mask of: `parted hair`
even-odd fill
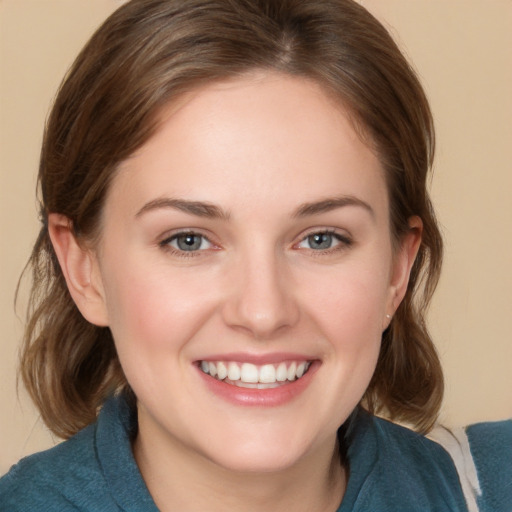
[[[255,70],[271,70],[316,81],[350,112],[355,126],[378,155],[385,172],[389,196],[392,239],[397,242],[409,229],[408,219],[415,214],[423,220],[423,235],[406,294],[383,337],[377,367],[361,404],[371,412],[410,424],[419,431],[428,431],[438,415],[443,393],[443,379],[439,360],[425,324],[424,315],[438,280],[442,257],[442,242],[427,190],[434,152],[433,120],[426,97],[416,75],[384,27],[359,4],[351,0],[132,0],[115,11],[94,34],[72,65],[61,86],[46,124],[38,176],[41,228],[29,262],[32,273],[32,285],[19,373],[49,429],[65,439],[93,421],[107,396],[123,389],[131,392],[119,362],[110,330],[90,324],[84,319],[71,298],[48,234],[48,213],[64,214],[70,221],[76,239],[89,243],[97,238],[105,195],[120,163],[150,138],[157,128],[158,113],[167,104],[184,93],[214,81],[234,78]]]

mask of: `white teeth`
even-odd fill
[[[287,368],[285,363],[283,362],[284,363],[280,363],[276,371],[276,380],[279,382],[283,382],[287,380]]]
[[[243,363],[241,367],[240,376],[240,381],[248,383],[257,383],[259,380],[258,369],[255,365],[248,363]]]
[[[238,381],[234,381],[232,384],[238,387],[254,389],[266,389],[279,387],[279,384],[275,382],[273,383],[246,383],[240,380]]]
[[[217,376],[219,380],[223,380],[227,377],[228,373],[227,367],[226,366],[223,362],[219,362],[218,364],[217,362]]]
[[[262,383],[275,383],[276,381],[276,370],[273,365],[269,364],[265,365],[264,365],[260,368],[259,377],[259,382]]]
[[[220,380],[228,380],[233,384],[244,387],[256,387],[260,389],[270,387],[274,387],[286,381],[294,381],[302,377],[310,367],[310,363],[304,361],[298,362],[294,361],[286,363],[282,362],[277,365],[271,364],[265,364],[260,366],[250,363],[225,362],[223,361],[213,362],[201,361],[200,366],[202,371],[207,374]]]
[[[235,363],[231,361],[228,365],[228,372],[227,377],[231,380],[233,381],[240,380],[241,374],[239,366]]]
[[[296,372],[297,366],[295,362],[293,362],[289,367],[287,373],[287,378],[290,382],[291,381],[295,380],[296,376]]]

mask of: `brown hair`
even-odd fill
[[[62,84],[46,126],[39,169],[42,227],[31,257],[33,283],[21,364],[21,376],[50,430],[64,438],[92,422],[108,394],[127,386],[109,329],[89,324],[80,314],[70,296],[48,234],[46,218],[51,211],[68,216],[78,239],[91,240],[96,236],[106,191],[119,163],[126,159],[154,133],[156,116],[161,107],[184,92],[212,81],[234,77],[255,69],[270,69],[315,80],[342,102],[352,112],[357,125],[375,147],[385,168],[390,198],[392,231],[395,241],[409,229],[408,220],[413,214],[421,217],[424,226],[423,237],[405,298],[383,336],[380,358],[363,402],[370,412],[387,414],[391,419],[407,421],[419,430],[427,430],[436,418],[443,394],[443,381],[439,361],[424,322],[424,313],[438,280],[443,246],[425,185],[434,154],[433,123],[427,100],[416,76],[385,29],[366,10],[352,0],[132,0],[113,13],[91,38],[76,60]]]

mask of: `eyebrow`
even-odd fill
[[[150,211],[164,208],[176,209],[195,216],[207,218],[227,220],[230,218],[230,214],[221,208],[211,203],[199,201],[194,201],[171,198],[158,198],[147,203],[134,215],[138,217]],[[372,218],[375,218],[375,212],[369,204],[359,198],[352,196],[343,196],[328,198],[318,201],[305,203],[299,206],[291,217],[298,218],[322,214],[336,209],[348,206],[355,206],[363,208],[370,214]]]
[[[216,219],[229,219],[230,214],[219,207],[213,204],[205,202],[170,198],[158,198],[147,203],[136,213],[135,217],[139,217],[144,214],[150,211],[164,208],[176,209],[195,216]]]
[[[366,202],[356,197],[348,195],[350,196],[343,196],[327,198],[323,200],[302,204],[295,212],[293,216],[296,217],[303,217],[321,214],[340,208],[348,206],[352,206],[361,207],[369,213],[374,220],[375,218],[375,213],[372,207]]]

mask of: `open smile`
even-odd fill
[[[225,400],[239,406],[261,406],[266,407],[283,405],[301,395],[308,387],[312,380],[313,376],[321,365],[319,360],[311,360],[290,358],[274,362],[263,361],[259,364],[245,361],[216,358],[212,360],[201,360],[196,363],[199,374],[211,392]]]
[[[274,388],[299,379],[308,371],[311,365],[311,361],[288,361],[277,364],[268,364],[258,365],[246,362],[242,363],[231,361],[206,361],[204,360],[200,362],[200,369],[206,374],[216,379],[232,385],[245,388],[264,389]]]

